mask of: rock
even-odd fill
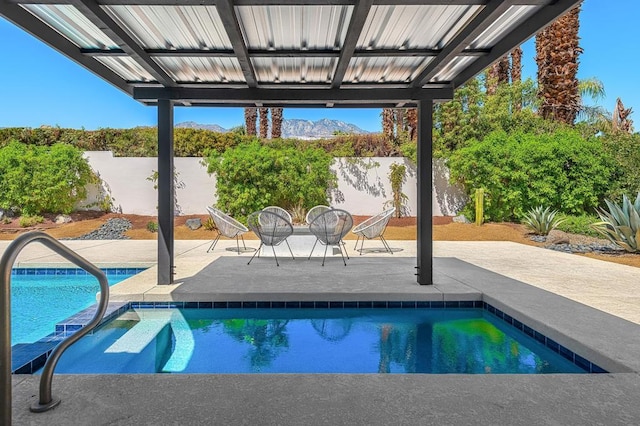
[[[185,224],[186,224],[187,227],[192,230],[196,230],[200,228],[202,225],[201,219],[199,218],[194,218],[192,219],[187,219]]]
[[[57,217],[56,215],[55,222],[57,224],[64,224],[72,222],[72,220],[70,216],[66,215],[58,215]]]
[[[547,236],[546,242],[551,245],[570,244],[569,234],[559,230],[551,230]]]
[[[464,215],[454,216],[453,221],[455,223],[464,223],[466,224],[471,223]]]
[[[3,220],[5,217],[5,213],[4,209],[0,209],[0,220]]]

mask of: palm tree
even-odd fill
[[[269,125],[268,113],[269,109],[267,108],[261,107],[260,109],[259,107],[260,123],[260,138],[265,140],[268,136],[268,123]]]
[[[522,50],[520,45],[512,50],[510,54],[511,60],[511,79],[512,85],[517,87],[521,87],[522,79]],[[513,107],[515,111],[521,111],[522,107],[522,100],[521,91],[519,88],[514,101]]]
[[[387,108],[383,108],[381,115],[382,115],[382,124],[383,132],[384,136],[390,139],[394,139],[394,127],[395,115],[393,109]]]
[[[578,81],[578,90],[580,98],[580,108],[576,118],[579,120],[594,124],[604,124],[609,121],[610,114],[601,106],[597,106],[586,105],[583,101],[587,98],[597,101],[604,99],[606,95],[603,83],[596,78],[589,78]]]
[[[256,130],[257,112],[257,108],[244,108],[244,116],[245,120],[246,134],[250,136],[254,136],[257,134]]]
[[[632,108],[625,109],[623,104],[620,98],[617,98],[616,105],[613,115],[612,120],[612,127],[614,131],[619,131],[627,133],[633,133],[633,121],[628,117],[632,112]]]
[[[541,101],[539,112],[542,117],[552,119],[569,124],[573,124],[580,109],[580,99],[577,75],[578,67],[578,57],[582,50],[579,46],[579,40],[578,36],[580,5],[576,7],[547,27],[536,35],[536,60],[538,67],[538,77],[539,97]]]
[[[271,116],[272,126],[271,137],[272,139],[281,138],[282,130],[283,108],[271,108]]]
[[[496,93],[497,87],[501,84],[509,83],[510,76],[509,63],[509,58],[505,55],[496,62],[488,69],[487,74],[487,85],[486,89],[488,95],[492,95]]]

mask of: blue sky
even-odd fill
[[[0,17],[0,40],[4,41],[0,46],[0,73],[2,104],[0,108],[0,127],[38,127],[42,125],[91,129],[108,127],[121,128],[156,124],[156,108],[144,106],[7,21]],[[598,103],[611,112],[618,96],[626,106],[640,112],[640,86],[637,75],[640,64],[640,26],[637,19],[640,14],[640,0],[585,0],[582,7],[580,35],[584,53],[580,56],[579,78],[595,77],[603,81],[607,97]],[[381,127],[378,109],[306,109],[290,108],[284,110],[284,117],[316,120],[322,118],[337,119],[355,124],[365,130],[380,131]],[[238,108],[187,108],[179,107],[175,109],[175,122],[190,120],[209,124],[215,123],[227,128],[243,124],[243,111]],[[523,45],[523,75],[535,77],[535,47],[532,39]],[[640,123],[635,111],[631,118]]]

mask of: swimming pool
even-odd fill
[[[34,342],[54,332],[55,324],[80,311],[96,302],[96,294],[99,290],[99,285],[97,279],[83,270],[75,268],[17,268],[12,270],[11,283],[11,300],[12,344]],[[104,271],[111,286],[144,270],[144,268],[105,268]]]
[[[74,344],[62,357],[55,373],[77,374],[140,373],[417,373],[500,374],[587,373],[563,354],[558,343],[543,344],[537,334],[527,335],[521,323],[519,329],[488,313],[486,309],[173,309],[132,309]]]

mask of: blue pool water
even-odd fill
[[[361,373],[452,373],[471,374],[504,373],[532,374],[539,373],[585,373],[581,369],[530,337],[479,309],[178,309],[137,309],[129,311],[104,326],[95,334],[86,336],[70,348],[62,357],[56,369],[57,373]]]
[[[13,271],[11,281],[11,302],[12,344],[34,342],[54,332],[55,324],[88,307],[96,302],[96,294],[99,290],[99,285],[96,278],[78,269],[25,269]],[[110,286],[136,274],[142,269],[109,268],[105,270]]]

